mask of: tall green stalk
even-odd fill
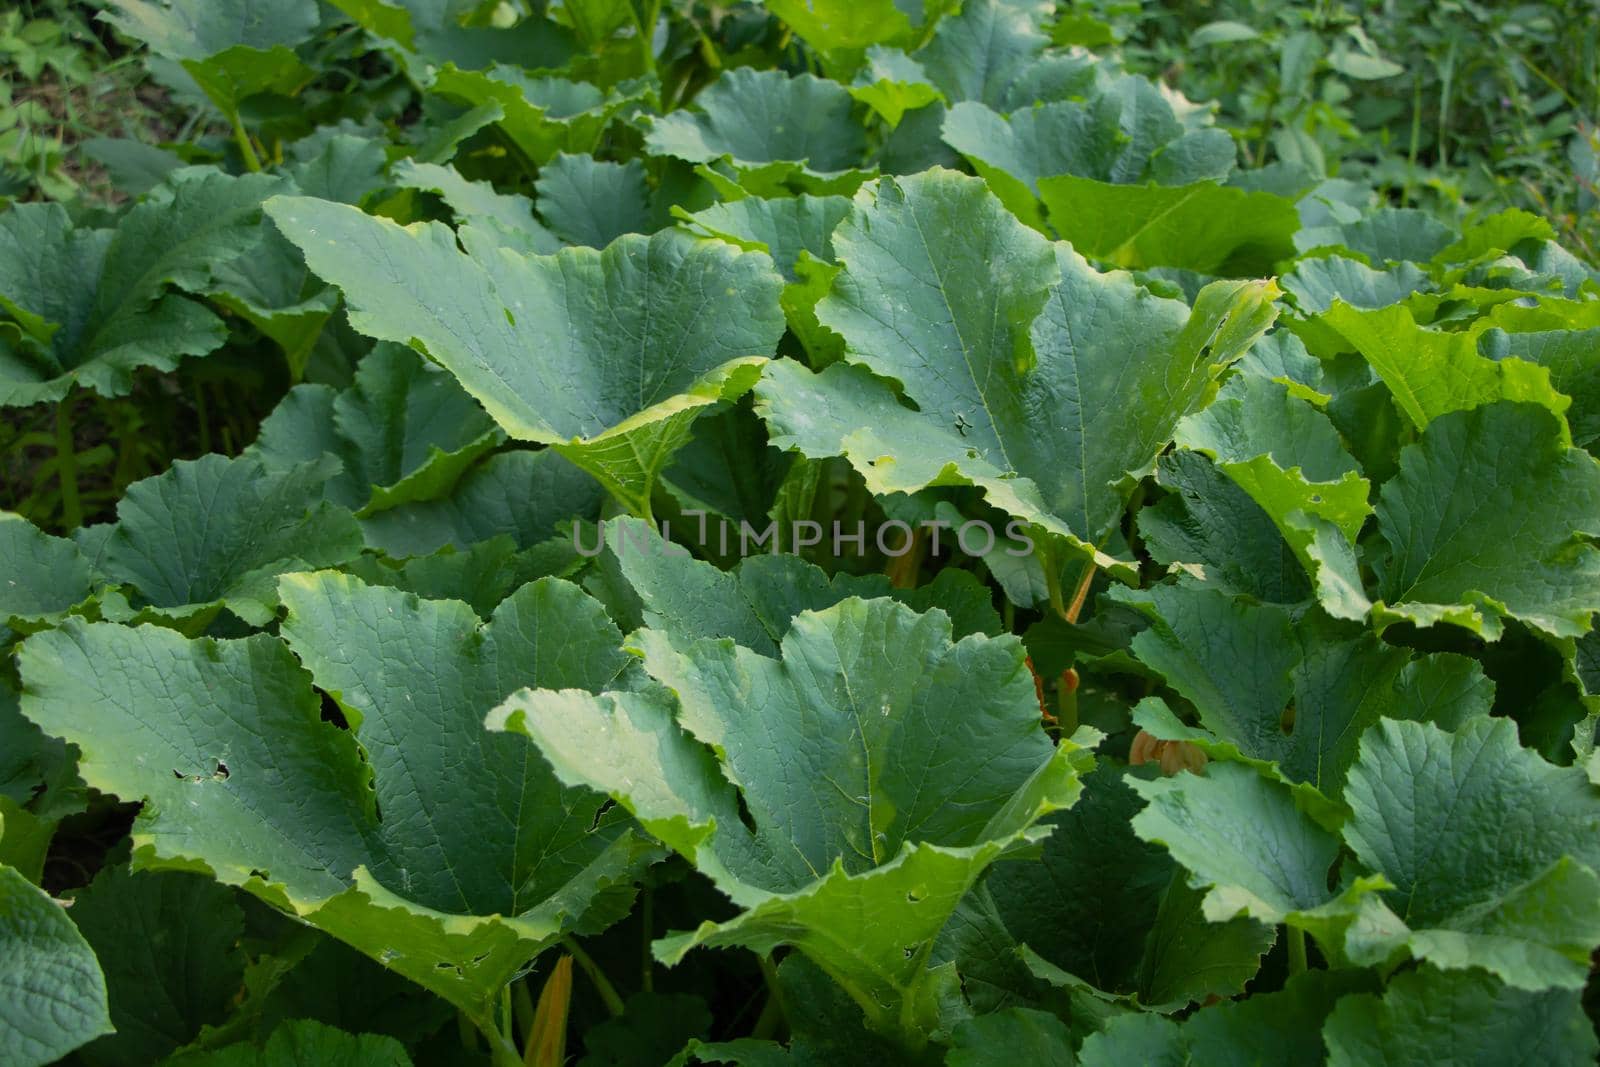
[[[79,489],[77,455],[71,415],[71,397],[64,397],[56,409],[56,432],[57,472],[61,493],[62,523],[67,530],[75,529],[82,525],[83,514]]]

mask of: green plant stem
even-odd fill
[[[1411,125],[1406,176],[1401,199],[1402,206],[1413,206],[1413,185],[1415,181],[1417,161],[1420,147],[1421,131],[1422,89],[1420,73],[1414,80]]]
[[[1270,92],[1268,103],[1263,116],[1261,135],[1254,154],[1253,162],[1256,167],[1264,165],[1266,154],[1270,144],[1270,138],[1275,126],[1272,120],[1273,113],[1279,102],[1280,94],[1275,87]]]
[[[1307,969],[1307,950],[1304,929],[1291,926],[1287,928],[1288,973],[1292,976],[1304,973]]]
[[[259,173],[262,169],[261,162],[238,113],[235,109],[228,114],[235,141],[240,150],[245,167],[252,173]]]
[[[1062,737],[1069,737],[1076,731],[1079,724],[1079,715],[1077,691],[1062,685],[1057,692],[1057,727]]]
[[[209,414],[204,382],[195,382],[194,397],[199,436],[199,448],[202,453],[208,453],[212,451],[211,433],[209,423]]]
[[[1080,615],[1097,570],[1095,562],[1091,559],[1085,563],[1070,603],[1065,602],[1058,560],[1052,555],[1046,558],[1045,572],[1050,605],[1053,611],[1068,624],[1076,624]]]
[[[1073,624],[1077,623],[1097,571],[1097,567],[1093,560],[1086,562],[1071,602],[1067,607],[1064,618],[1068,622]]]
[[[781,1027],[787,1027],[787,1014],[783,999],[775,965],[769,955],[764,954],[759,957],[759,964],[768,992],[768,997],[751,1033],[751,1037],[758,1040],[771,1039],[777,1035]]]
[[[70,397],[65,397],[56,407],[56,435],[57,471],[61,492],[62,521],[65,528],[71,530],[81,526],[83,516],[79,491],[77,457],[71,415]]]
[[[562,946],[573,958],[575,962],[584,972],[596,989],[608,1011],[614,1017],[620,1017],[624,1011],[623,1001],[615,987],[586,951],[570,936],[564,936],[561,941]]]
[[[1049,603],[1053,612],[1062,619],[1066,619],[1066,607],[1063,595],[1060,570],[1060,561],[1054,552],[1046,550],[1043,561]]]
[[[527,979],[522,979],[511,984],[512,1002],[512,1010],[516,1026],[523,1036],[526,1043],[532,1033],[536,1010]]]
[[[524,1059],[517,1049],[500,1034],[492,1032],[484,1030],[485,1036],[488,1040],[492,1061],[495,1067],[524,1067]]]
[[[472,1017],[465,1012],[458,1010],[457,1021],[459,1037],[463,1048],[474,1052],[478,1047],[477,1037],[481,1037],[488,1046],[492,1063],[497,1067],[523,1067],[523,1058],[514,1045],[497,1027],[492,1019],[485,1020]],[[501,993],[503,998],[509,994],[504,988]]]
[[[654,73],[657,68],[653,51],[653,31],[659,16],[659,0],[653,0],[646,9],[646,16],[642,19],[630,0],[627,6],[639,36],[641,57],[647,73]]]
[[[645,886],[640,893],[641,907],[641,989],[648,993],[654,991],[654,960],[651,950],[654,924],[653,917],[653,887]]]

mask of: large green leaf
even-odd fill
[[[1400,303],[1411,293],[1429,285],[1428,275],[1412,264],[1404,263],[1389,271],[1375,270],[1355,260],[1334,254],[1301,259],[1280,281],[1284,289],[1294,300],[1299,309],[1309,314],[1327,312],[1337,301],[1358,309],[1377,309]]]
[[[106,867],[88,887],[74,895],[69,916],[91,946],[105,975],[115,1033],[90,1043],[78,1053],[86,1064],[109,1067],[130,1063],[154,1063],[193,1040],[205,1025],[222,1022],[241,989],[245,958],[237,943],[245,922],[231,890],[199,875],[177,872],[131,872],[125,866]]]
[[[360,529],[349,511],[323,499],[323,485],[335,468],[327,458],[274,469],[251,455],[230,459],[214,453],[193,461],[179,461],[163,474],[132,484],[118,505],[118,519],[103,541],[96,569],[106,580],[133,587],[132,605],[173,619],[206,618],[222,606],[257,626],[270,620],[277,604],[276,576],[290,571],[337,564],[355,557],[363,547]]]
[[[1566,1067],[1593,1064],[1600,1046],[1576,991],[1564,990],[1530,993],[1500,984],[1483,973],[1441,972],[1425,967],[1395,976],[1381,996],[1370,994],[1346,996],[1334,1007],[1323,1028],[1330,1067],[1404,1067],[1420,1063],[1466,1067],[1485,1064],[1534,1063]]]
[[[607,853],[619,836],[613,819],[602,833],[590,833],[604,798],[586,791],[562,789],[521,742],[482,731],[483,715],[508,694],[527,685],[599,691],[615,680],[627,664],[619,634],[598,604],[569,583],[549,579],[529,584],[502,604],[486,624],[458,601],[424,601],[400,591],[370,587],[350,577],[324,572],[286,577],[281,584],[289,613],[281,632],[319,687],[337,699],[372,768],[376,802],[383,816],[375,836],[393,869],[404,871],[404,893],[430,907],[453,913],[516,916],[535,910]],[[469,758],[474,772],[466,781],[453,768]]]
[[[852,117],[853,98],[842,85],[806,74],[792,77],[781,72],[739,68],[723,74],[694,99],[699,112],[677,111],[651,121],[644,145],[649,153],[700,163],[726,161],[744,186],[775,191],[793,178],[812,191],[824,192],[829,179],[861,166],[866,148],[865,130]]]
[[[1266,192],[1250,192],[1208,181],[1179,186],[1117,185],[1082,177],[1066,175],[1039,179],[1038,190],[1054,230],[1084,254],[1123,268],[1172,267],[1225,276],[1250,276],[1271,272],[1274,264],[1293,255],[1292,235],[1301,227],[1293,202]]]
[[[1167,567],[1177,567],[1226,592],[1246,594],[1268,602],[1293,603],[1304,599],[1311,591],[1304,570],[1269,515],[1242,489],[1202,455],[1181,450],[1161,458],[1156,479],[1169,495],[1137,512],[1138,530],[1153,560]]]
[[[602,925],[616,918],[631,893],[631,877],[651,851],[616,818],[595,819],[602,798],[562,789],[530,756],[484,734],[477,722],[502,692],[491,671],[505,669],[505,690],[544,678],[570,685],[605,661],[562,652],[610,641],[615,663],[617,634],[578,589],[559,583],[534,583],[504,604],[486,627],[459,603],[422,601],[396,590],[372,589],[344,576],[323,573],[284,581],[292,612],[285,629],[341,700],[354,733],[321,721],[321,702],[289,648],[275,637],[189,641],[165,629],[75,623],[31,639],[22,652],[28,715],[47,732],[72,739],[82,751],[81,774],[101,791],[147,803],[132,831],[135,864],[207,871],[311,922],[443,996],[482,1023],[495,1012],[500,988],[560,933],[586,921]],[[401,670],[451,672],[463,688],[439,689],[429,677],[406,690],[384,683]],[[444,770],[417,777],[407,766],[424,755]],[[470,760],[474,773],[454,772]]]
[[[1256,375],[1240,374],[1229,381],[1211,405],[1181,422],[1174,436],[1178,445],[1208,454],[1283,530],[1296,513],[1320,516],[1335,526],[1353,542],[1371,510],[1368,500],[1369,485],[1326,416],[1283,384]]]
[[[490,245],[498,245],[519,253],[553,253],[560,247],[560,242],[533,216],[532,203],[525,196],[497,192],[490,183],[466,180],[452,167],[402,160],[393,167],[393,179],[403,187],[421,189],[438,194],[455,214],[459,227],[473,226],[475,237]]]
[[[424,82],[440,64],[453,63],[466,70],[476,70],[500,63],[515,63],[529,69],[557,69],[572,59],[579,43],[570,28],[539,16],[524,19],[510,27],[481,24],[481,20],[464,25],[464,16],[472,14],[472,4],[454,0],[328,0],[366,30],[398,46],[398,57],[418,82]]]
[[[306,195],[358,205],[384,185],[383,174],[389,161],[383,143],[349,133],[332,133],[324,130],[294,147],[298,161],[287,165],[285,169],[301,192]]]
[[[1363,731],[1381,717],[1416,720],[1443,713],[1450,721],[1489,709],[1481,667],[1466,657],[1441,653],[1416,658],[1408,649],[1386,645],[1365,630],[1309,612],[1297,616],[1277,605],[1259,604],[1187,581],[1138,591],[1119,591],[1113,596],[1146,614],[1152,625],[1132,639],[1131,652],[1195,707],[1201,726],[1248,757],[1277,762],[1282,773],[1292,781],[1310,783],[1332,798],[1339,792]],[[1442,688],[1456,696],[1456,706],[1442,709],[1430,694]]]
[[[1075,1067],[1076,1062],[1070,1032],[1060,1019],[1048,1013],[1024,1008],[1012,1008],[1005,1011],[981,1016],[961,1025],[952,1034],[952,1047],[945,1061],[948,1067],[978,1067],[1003,1061],[1010,1061],[1045,1067]]]
[[[934,84],[951,103],[973,100],[1001,109],[1010,103],[1010,89],[1037,60],[1049,41],[1041,29],[1048,12],[1048,5],[1024,0],[967,0],[957,14],[941,19],[930,42],[914,55]]]
[[[1323,1062],[1322,1026],[1331,1013],[1348,998],[1345,994],[1370,988],[1371,981],[1359,971],[1310,971],[1291,980],[1282,990],[1207,1007],[1179,1023],[1153,1014],[1127,1014],[1111,1020],[1103,1032],[1091,1035],[1082,1045],[1080,1062],[1086,1067],[1122,1067],[1131,1063],[1151,1067],[1184,1067],[1189,1064],[1241,1067],[1272,1063],[1311,1064]]]
[[[92,586],[92,570],[78,547],[70,540],[49,535],[21,516],[0,510],[0,559],[5,561],[8,573],[0,583],[0,624],[24,631],[51,623],[89,597]]]
[[[941,93],[931,82],[922,66],[903,51],[874,45],[866,50],[863,63],[848,89],[854,99],[866,105],[883,118],[892,131],[908,112],[924,108],[941,99]]]
[[[762,953],[782,944],[796,945],[850,991],[873,1026],[916,1046],[938,1025],[941,992],[948,996],[953,969],[926,967],[935,937],[968,888],[995,859],[1041,834],[1037,819],[1076,800],[1088,756],[1072,741],[1053,748],[1039,726],[1037,699],[1018,641],[974,636],[952,645],[948,619],[940,611],[919,615],[894,601],[849,599],[824,611],[799,615],[783,640],[780,661],[722,641],[702,640],[679,652],[665,636],[645,629],[632,638],[651,673],[677,694],[678,711],[662,690],[589,695],[524,690],[495,710],[489,725],[528,733],[564,779],[609,791],[654,834],[695,862],[743,910],[736,918],[658,942],[658,956],[673,963],[696,945],[743,945]],[[755,693],[763,711],[757,717],[743,711]],[[958,759],[965,769],[959,776],[939,771]]]
[[[112,0],[116,12],[108,17],[118,28],[145,42],[159,53],[184,58],[207,58],[235,45],[264,50],[281,45],[291,45],[306,39],[317,26],[318,16],[314,0]]]
[[[1380,935],[1350,948],[1373,961],[1403,946],[1413,955],[1445,969],[1486,968],[1511,986],[1531,990],[1559,987],[1580,990],[1588,978],[1590,956],[1600,942],[1600,798],[1581,769],[1554,767],[1518,744],[1516,727],[1506,719],[1477,718],[1452,734],[1425,723],[1384,721],[1365,733],[1346,795],[1355,815],[1343,833],[1361,861],[1395,885],[1385,898],[1395,914]]]
[[[1328,872],[1339,852],[1340,840],[1296,806],[1293,790],[1250,767],[1235,763],[1214,761],[1206,767],[1204,778],[1190,773],[1147,781],[1130,778],[1129,783],[1149,804],[1132,820],[1133,829],[1142,838],[1164,844],[1176,860],[1191,872],[1191,884],[1209,889],[1203,903],[1204,916],[1215,922],[1243,915],[1268,923],[1302,920],[1334,902],[1328,886]]]
[[[667,543],[646,524],[630,519],[607,521],[595,535],[603,547],[602,565],[614,570],[631,591],[626,603],[612,603],[612,611],[627,627],[649,626],[684,648],[706,638],[731,638],[742,647],[764,655],[776,655],[795,618],[805,611],[820,611],[851,597],[894,597],[919,612],[938,607],[949,616],[957,639],[976,633],[1000,630],[988,590],[966,573],[951,568],[918,589],[893,589],[885,575],[828,574],[823,570],[792,555],[761,554],[746,558],[728,572],[691,556],[681,546]]]
[[[626,233],[651,233],[658,227],[654,225],[643,163],[635,159],[625,164],[599,160],[587,155],[559,154],[541,168],[536,184],[539,214],[562,240],[569,244],[602,248]]]
[[[337,306],[337,294],[308,271],[301,253],[270,226],[264,228],[261,242],[248,253],[215,267],[206,293],[213,302],[249,323],[281,347],[293,378],[303,377],[310,355]]]
[[[401,504],[436,498],[452,488],[465,470],[486,452],[505,440],[493,422],[450,375],[406,347],[381,342],[362,360],[351,387],[338,393],[319,385],[298,385],[263,423],[258,439],[250,448],[273,470],[283,470],[332,453],[344,467],[326,483],[326,495],[335,503],[367,515]]]
[[[1301,252],[1329,246],[1341,247],[1362,256],[1376,267],[1395,261],[1427,262],[1451,245],[1456,235],[1449,226],[1420,209],[1384,207],[1344,221],[1342,225],[1330,227],[1309,227],[1295,238]]]
[[[1553,389],[1547,369],[1514,357],[1495,361],[1478,354],[1477,331],[1446,332],[1416,325],[1409,310],[1400,305],[1364,311],[1337,300],[1319,320],[1343,336],[1370,364],[1388,386],[1397,406],[1421,429],[1443,414],[1486,404],[1502,399],[1542,404],[1558,415],[1566,411],[1570,401]]]
[[[412,1061],[404,1046],[392,1037],[369,1033],[351,1034],[312,1020],[295,1020],[279,1025],[260,1048],[250,1043],[240,1043],[213,1050],[182,1056],[173,1061],[171,1067],[355,1067],[412,1067]]]
[[[1600,326],[1578,327],[1596,320],[1592,311],[1569,328],[1547,328],[1557,324],[1528,316],[1532,321],[1518,321],[1518,312],[1528,313],[1528,308],[1498,308],[1493,318],[1502,325],[1523,327],[1537,324],[1546,328],[1486,331],[1480,338],[1480,349],[1497,359],[1513,358],[1546,367],[1549,371],[1553,388],[1571,398],[1573,406],[1566,412],[1574,443],[1593,452],[1600,437]]]
[[[783,361],[770,366],[758,391],[759,408],[774,430],[774,444],[817,456],[845,454],[876,492],[915,491],[930,485],[976,484],[1005,512],[1086,546],[1102,546],[1121,515],[1132,482],[1151,467],[1181,417],[1200,403],[1219,369],[1238,357],[1272,320],[1269,286],[1222,283],[1204,290],[1192,314],[1182,303],[1154,297],[1122,273],[1098,274],[1066,246],[1053,246],[1007,213],[982,182],[940,170],[906,179],[884,179],[858,194],[855,210],[832,234],[843,270],[817,311],[819,319],[846,339],[846,359],[897,380],[919,410],[904,407],[889,388],[857,367],[833,366],[817,377]]]
[[[764,6],[793,30],[795,34],[821,53],[858,51],[872,45],[885,44],[909,36],[912,27],[906,16],[892,0],[779,0],[764,0]]]
[[[60,399],[75,383],[112,397],[129,392],[135,368],[174,369],[183,357],[207,354],[223,343],[227,332],[221,320],[196,302],[168,291],[169,286],[190,291],[206,290],[218,267],[251,250],[261,238],[260,209],[264,199],[288,187],[284,181],[259,174],[233,178],[208,167],[176,171],[169,183],[123,216],[114,231],[74,228],[59,205],[20,205],[0,217],[0,310],[17,322],[22,336],[12,341],[0,330],[0,405],[23,405]]]
[[[312,268],[344,291],[353,327],[368,335],[418,347],[453,373],[509,435],[549,444],[591,473],[637,513],[648,515],[653,482],[705,406],[745,391],[782,334],[783,320],[777,297],[782,284],[765,256],[671,232],[623,237],[603,251],[572,247],[552,256],[521,256],[468,239],[471,253],[459,250],[454,232],[433,222],[404,228],[349,207],[314,200],[278,198],[268,208],[276,224],[305,251]]]
[[[1085,780],[1085,798],[1071,809],[1046,820],[1054,828],[1037,863],[1003,863],[990,872],[985,884],[1007,932],[1049,963],[1109,993],[1136,994],[1144,1004],[1177,1007],[1213,994],[1228,995],[1238,993],[1257,969],[1274,936],[1271,929],[1244,917],[1220,924],[1206,922],[1200,913],[1200,896],[1174,877],[1174,863],[1162,848],[1137,838],[1128,820],[1142,807],[1138,796],[1114,771],[1099,769]]]
[[[716,204],[685,219],[696,230],[772,256],[786,283],[780,299],[791,331],[806,350],[809,364],[817,370],[838,359],[843,349],[839,337],[817,320],[816,305],[826,295],[838,269],[831,240],[832,231],[850,211],[850,201],[842,196],[814,197],[803,194],[775,199],[752,197]]]
[[[82,787],[76,778],[74,757],[69,748],[57,739],[44,735],[37,726],[21,714],[19,694],[10,682],[0,681],[0,799],[16,805],[27,804],[32,816],[48,820],[82,809]]]
[[[728,554],[721,545],[722,523],[728,521],[731,535],[733,522],[746,521],[758,527],[778,505],[786,479],[795,474],[796,458],[768,445],[765,425],[755,416],[752,406],[742,403],[730,406],[696,422],[692,436],[663,475],[663,481],[695,530],[684,539],[722,558]],[[703,533],[693,521],[697,520],[709,520]],[[793,545],[792,530],[784,544]]]
[[[1103,97],[1093,105],[1075,101],[1056,102],[1019,111],[1008,118],[979,103],[967,100],[949,109],[942,125],[943,140],[963,154],[1013,213],[1043,231],[1043,217],[1037,204],[1040,178],[1063,174],[1108,176],[1122,142],[1113,100]]]
[[[12,867],[0,865],[0,994],[0,1058],[19,1067],[43,1067],[112,1028],[104,979],[92,950],[69,919],[64,909]]]
[[[558,538],[565,546],[575,546],[579,539],[565,528],[569,521],[593,518],[599,511],[605,494],[596,481],[551,450],[499,452],[468,470],[446,496],[402,505],[367,517],[361,522],[369,545],[397,557],[428,555],[448,546],[462,552],[497,537],[509,537],[517,549],[527,549]]]
[[[314,0],[114,0],[113,9],[103,16],[123,32],[148,44],[153,52],[179,62],[214,103],[227,114],[234,115],[245,98],[264,92],[291,94],[311,80],[315,72],[298,58],[292,48],[310,38],[318,26],[320,13]]]
[[[188,640],[169,630],[152,626],[133,628],[68,620],[61,628],[31,637],[18,654],[25,685],[24,713],[50,734],[70,738],[81,748],[80,770],[101,791],[153,802],[133,830],[136,860],[189,858],[203,863],[219,881],[265,888],[266,881],[295,896],[321,898],[343,891],[347,876],[362,862],[374,816],[368,773],[350,734],[320,720],[320,703],[288,648],[275,638],[261,635],[238,641]]]
[[[644,95],[643,87],[635,84],[605,91],[593,84],[554,77],[529,75],[522,67],[497,64],[484,71],[461,69],[449,62],[435,73],[428,90],[474,107],[497,103],[503,114],[495,121],[511,142],[533,165],[541,166],[561,152],[586,153],[594,150],[613,118]]]
[[[1148,181],[1170,186],[1225,179],[1233,169],[1237,150],[1230,135],[1218,128],[1188,129],[1167,100],[1138,79],[1120,81],[1084,100],[1061,100],[1019,108],[1008,117],[972,100],[952,106],[943,122],[943,139],[967,158],[1014,213],[1043,231],[1039,200],[1044,180],[1069,175],[1091,180],[1083,189],[1100,190],[1104,183],[1133,184]]]
[[[789,954],[776,968],[776,989],[783,999],[790,1038],[787,1048],[772,1042],[746,1038],[712,1044],[692,1041],[687,1049],[694,1063],[730,1063],[748,1067],[870,1067],[903,1060],[906,1051],[865,1028],[856,1006],[832,980],[803,954]]]
[[[1553,635],[1579,636],[1590,628],[1590,617],[1600,606],[1600,553],[1591,542],[1600,532],[1600,462],[1569,444],[1561,419],[1542,406],[1502,402],[1440,416],[1431,422],[1418,441],[1400,452],[1400,472],[1381,488],[1376,527],[1388,546],[1371,560],[1383,601],[1374,608],[1380,621],[1405,620],[1424,626],[1445,622],[1459,624],[1492,640],[1502,634],[1504,618],[1516,618]]]

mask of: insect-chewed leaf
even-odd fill
[[[166,629],[77,623],[37,636],[22,651],[26,714],[46,731],[78,744],[85,781],[110,794],[147,803],[133,831],[138,864],[204,870],[305,918],[482,1019],[497,1001],[500,987],[566,929],[605,926],[625,912],[637,868],[657,853],[615,817],[602,816],[603,796],[562,786],[518,741],[483,733],[481,716],[511,689],[522,685],[603,686],[626,665],[618,634],[596,604],[570,583],[542,579],[511,596],[485,624],[457,601],[428,601],[326,572],[284,578],[285,635],[311,672],[309,676],[282,640],[262,635],[235,641],[188,641]],[[352,731],[322,722],[312,679],[340,701]]]

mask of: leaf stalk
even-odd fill
[[[1307,953],[1305,933],[1303,929],[1297,927],[1287,926],[1288,973],[1292,976],[1304,973],[1307,969]]]
[[[596,989],[608,1011],[614,1017],[620,1017],[624,1011],[623,1000],[609,979],[584,949],[569,935],[561,938],[561,945],[573,958],[576,963],[584,972]]]
[[[56,436],[57,472],[61,493],[62,521],[65,528],[71,530],[81,526],[83,516],[79,489],[77,457],[71,411],[71,397],[63,397],[56,409]]]

